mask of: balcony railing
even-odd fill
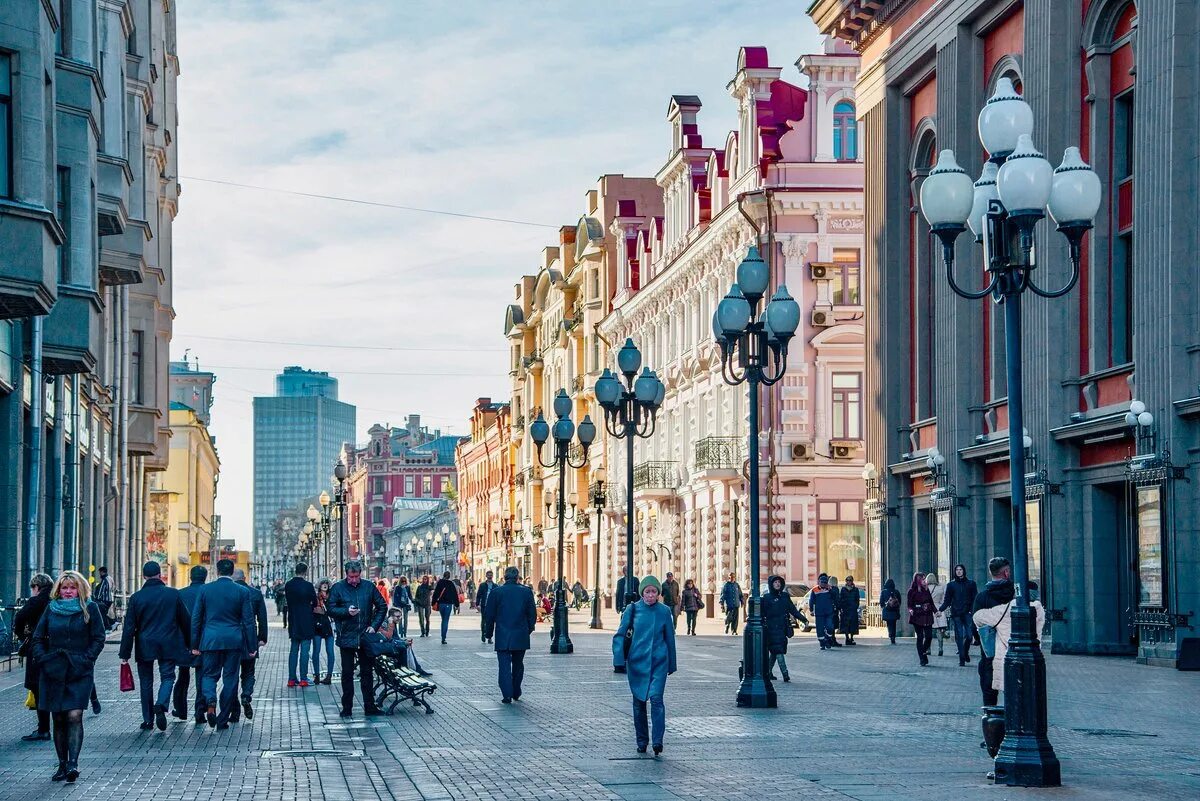
[[[570,461],[578,465],[583,460],[584,456],[582,447],[578,442],[572,441],[569,446],[568,453]]]
[[[697,441],[695,445],[695,466],[697,471],[725,469],[739,469],[743,460],[742,449],[742,438],[736,437],[710,436]]]
[[[635,490],[648,489],[675,489],[680,485],[677,463],[673,461],[651,461],[635,465],[634,470],[633,486]]]

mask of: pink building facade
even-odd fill
[[[862,297],[863,175],[853,96],[860,58],[842,43],[831,40],[822,53],[801,56],[795,83],[784,79],[763,47],[742,47],[727,91],[738,110],[739,128],[708,142],[700,132],[701,99],[674,95],[667,110],[672,149],[655,178],[663,193],[663,216],[618,216],[610,231],[621,243],[611,312],[600,327],[607,341],[618,344],[630,336],[667,386],[655,436],[637,443],[635,461],[635,571],[691,577],[710,598],[730,571],[746,586],[749,573],[744,469],[749,445],[760,448],[762,471],[762,575],[781,574],[790,582],[812,584],[820,572],[869,582],[872,557],[863,518],[863,399],[864,337]],[[753,244],[772,257],[772,287],[785,284],[804,310],[784,380],[763,394],[760,411],[763,434],[757,443],[748,443],[746,388],[726,386],[710,325],[714,309],[733,281],[735,268]],[[625,525],[620,508],[610,510],[606,524],[615,532]],[[613,554],[610,570],[620,571],[624,556]],[[609,442],[608,453],[622,453],[622,443]]]

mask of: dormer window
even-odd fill
[[[834,158],[838,161],[856,161],[858,157],[857,149],[857,127],[854,104],[844,100],[835,104],[833,116],[833,148]]]

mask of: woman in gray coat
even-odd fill
[[[38,709],[51,714],[53,719],[53,738],[59,762],[52,780],[73,782],[79,777],[78,760],[83,738],[83,711],[88,705],[94,686],[94,664],[105,644],[105,631],[99,607],[89,600],[90,586],[80,573],[64,570],[51,590],[48,607],[32,635],[31,657],[40,663]]]
[[[639,584],[641,600],[626,607],[613,639],[614,671],[626,673],[633,699],[633,715],[638,753],[644,753],[652,742],[655,755],[662,753],[665,728],[665,708],[663,699],[667,677],[676,671],[675,631],[672,610],[660,601],[661,584],[654,576],[646,576]],[[649,730],[647,724],[647,708],[649,704],[652,726]]]

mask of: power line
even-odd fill
[[[425,208],[339,196],[246,184],[232,181],[191,176],[179,176],[184,180],[202,182],[232,187],[340,202],[462,218],[526,226],[557,229],[561,226],[536,222],[478,215],[467,213]]]
[[[310,342],[252,339],[241,337],[227,337],[176,332],[175,336],[205,340],[274,345],[370,351],[427,352],[496,352],[507,351],[507,348],[481,348],[475,347],[455,348],[355,345]]]
[[[487,373],[424,372],[389,372],[367,371],[352,371],[340,370],[333,371],[337,376],[350,375],[409,377],[462,377],[485,378],[500,378],[500,372],[492,374]],[[209,364],[205,367],[210,370],[238,370],[255,371],[278,372],[278,367],[236,366],[230,365],[217,365]]]

